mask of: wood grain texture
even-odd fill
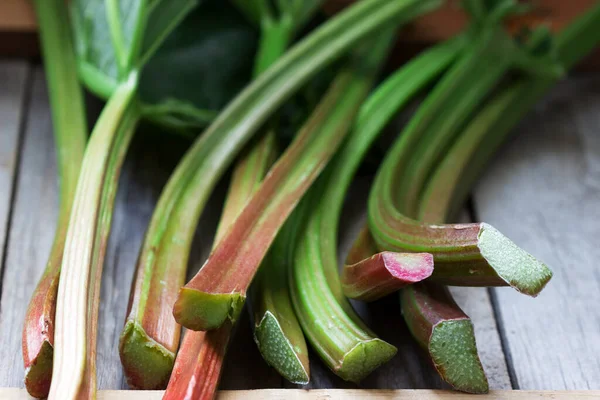
[[[19,138],[23,117],[26,112],[25,108],[27,95],[29,72],[29,67],[26,62],[20,61],[18,62],[0,62],[0,185],[0,263],[4,262],[4,253],[9,219],[10,203],[12,198],[14,177],[19,154]],[[0,272],[4,266],[0,265]]]
[[[600,78],[591,76],[571,79],[558,86],[518,129],[516,137],[499,155],[475,191],[475,206],[479,219],[490,223],[534,255],[547,263],[554,272],[554,277],[537,299],[522,296],[510,289],[493,289],[501,329],[516,383],[519,389],[600,389],[600,271],[598,267],[600,226]]]
[[[0,386],[22,386],[23,372],[21,350],[21,329],[27,305],[39,277],[45,266],[52,241],[58,206],[58,199],[50,113],[42,70],[36,70],[33,77],[32,98],[29,109],[26,114],[26,128],[24,132],[23,147],[13,206],[11,228],[7,241],[5,267],[3,274],[2,295],[0,302],[0,335],[2,346],[0,346]],[[19,96],[15,96],[10,105],[4,104],[0,105],[1,113],[22,103]],[[2,76],[2,85],[13,85],[15,76]],[[1,133],[0,140],[4,140],[5,136]],[[5,183],[1,186],[4,193]]]
[[[221,391],[217,396],[217,400],[262,400],[266,399],[289,400],[356,400],[360,399],[379,400],[473,400],[473,395],[450,391],[434,390],[371,390],[349,389],[318,390],[284,389],[268,389],[266,390],[249,390]],[[492,391],[487,395],[477,395],[476,399],[513,400],[527,400],[531,399],[546,400],[588,400],[600,398],[600,391]],[[97,400],[161,400],[163,391],[127,391],[106,390],[98,392]],[[31,399],[23,389],[5,388],[0,390],[0,399],[27,400]]]

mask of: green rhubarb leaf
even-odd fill
[[[250,80],[257,46],[258,32],[244,18],[240,13],[227,2],[212,0],[204,2],[191,13],[165,41],[143,68],[140,79],[140,97],[143,102],[153,106],[175,101],[186,105],[185,109],[208,110],[217,111],[224,107]],[[165,71],[168,71],[169,79],[165,79]],[[175,112],[166,115],[176,116]],[[190,115],[186,113],[189,120]]]
[[[229,3],[216,0],[205,0],[197,7],[198,0],[148,0],[144,2],[129,0],[115,0],[119,6],[118,19],[122,40],[117,47],[111,35],[107,6],[110,0],[73,0],[71,15],[78,61],[79,74],[85,86],[92,92],[105,100],[112,94],[121,78],[119,62],[121,52],[128,61],[130,68],[141,69],[139,91],[143,114],[146,119],[166,127],[186,129],[204,127],[211,121],[214,113],[219,110],[246,85],[250,78],[257,41],[257,30]],[[145,24],[139,24],[138,19],[146,17]],[[164,78],[168,70],[168,79]],[[143,34],[142,39],[136,37]]]

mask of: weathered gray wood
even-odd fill
[[[53,236],[58,204],[51,121],[45,84],[42,71],[38,69],[34,73],[30,107],[26,114],[26,127],[13,207],[11,229],[8,236],[6,259],[0,304],[0,335],[2,346],[0,346],[0,387],[11,386],[22,386],[23,372],[21,350],[21,330],[26,308],[31,294],[46,263]],[[14,76],[1,77],[3,88],[5,83],[11,85]],[[21,96],[16,96],[14,103],[20,102]],[[0,140],[5,140],[3,135]]]
[[[19,136],[24,109],[29,71],[28,63],[22,61],[14,62],[1,61],[0,66],[0,182],[0,263],[3,259],[10,205],[10,201],[12,197],[15,169],[18,158],[18,150]]]
[[[600,78],[582,77],[562,83],[527,119],[518,129],[518,136],[500,153],[475,192],[475,206],[479,218],[492,224],[520,245],[547,263],[554,270],[554,277],[538,298],[532,299],[505,288],[493,290],[505,345],[518,387],[524,389],[599,389],[600,384],[600,273],[598,268],[600,223]]]

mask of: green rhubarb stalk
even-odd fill
[[[439,375],[456,390],[472,393],[487,393],[489,389],[487,379],[479,358],[477,351],[473,326],[470,320],[454,301],[445,287],[430,283],[421,282],[407,287],[401,291],[402,313],[412,335],[416,339],[420,346],[427,350]]]
[[[416,93],[450,66],[467,42],[467,37],[463,35],[450,40],[424,52],[404,66],[391,76],[380,87],[372,98],[372,105],[365,104],[365,111],[360,115],[371,116],[370,125],[365,123],[366,128],[357,127],[370,133],[364,137],[369,137],[378,133],[407,101]],[[369,301],[382,297],[399,289],[409,283],[402,278],[403,273],[391,273],[388,264],[399,264],[393,261],[401,261],[406,253],[380,252],[366,224],[355,241],[347,257],[341,276],[341,285],[345,296]],[[420,268],[421,275],[415,280],[424,279],[430,275],[432,269],[427,256],[423,253],[421,260],[426,262]],[[406,271],[402,268],[400,272],[410,272],[408,267]],[[380,116],[375,113],[376,109],[380,112]],[[331,270],[337,272],[337,268]],[[363,120],[369,121],[368,117]]]
[[[182,208],[189,211],[183,222],[188,224],[192,221],[197,221],[197,214],[193,213],[198,200],[206,190],[206,184],[211,183],[207,176],[208,172],[213,172],[218,178],[227,164],[243,144],[290,95],[324,66],[340,56],[361,38],[373,32],[383,24],[399,19],[403,20],[431,8],[437,1],[417,2],[413,0],[363,0],[337,15],[297,44],[247,88],[225,110],[192,148],[173,176],[166,190],[170,191],[187,186],[181,204],[189,202],[191,206]],[[159,244],[161,235],[156,235],[155,243]],[[181,251],[185,254],[185,247]]]
[[[348,66],[337,77],[322,100],[295,139],[275,165],[205,264],[192,280],[181,289],[173,310],[176,320],[187,328],[195,330],[208,330],[217,328],[227,321],[235,322],[244,304],[247,290],[262,260],[280,228],[305,192],[321,172],[344,138],[360,105],[370,87],[374,75],[378,69],[387,48],[378,43],[376,47],[367,58],[361,45],[360,51],[354,52]],[[381,38],[380,42],[388,44],[390,38]]]
[[[172,271],[179,271],[186,266],[192,237],[205,201],[216,182],[238,151],[284,101],[290,97],[296,90],[323,67],[339,57],[361,38],[371,33],[381,25],[402,17],[428,9],[434,2],[420,2],[404,0],[363,0],[326,23],[295,46],[240,94],[199,138],[185,156],[164,189],[148,230],[139,262],[146,277],[169,277]],[[174,303],[174,295],[180,286],[171,279],[164,279],[170,285],[164,288],[151,285],[149,280],[136,280],[135,285],[146,285],[147,289],[139,291],[144,294],[133,302],[132,313],[144,315],[147,310],[158,310],[160,320],[170,326],[171,316],[162,311],[166,305]],[[162,337],[153,339],[165,348],[176,348],[175,334],[169,329]]]
[[[159,207],[153,217],[138,264],[130,301],[128,315],[120,340],[120,356],[129,386],[142,389],[159,389],[166,386],[174,366],[175,353],[179,345],[180,325],[172,318],[172,308],[176,291],[184,283],[191,237],[196,225],[182,225],[175,218],[162,227],[163,231],[177,236],[180,242],[187,243],[186,251],[161,241],[163,251],[151,246],[147,252],[148,241],[161,239],[156,231],[167,214]],[[243,208],[273,162],[276,149],[275,133],[270,130],[262,138],[251,146],[238,163],[232,177],[232,181],[215,241],[217,243]],[[275,17],[269,5],[262,0],[244,3],[239,5],[247,14],[259,5],[260,21],[255,21],[261,27],[261,37],[253,74],[258,77],[284,53],[295,33],[305,21],[297,16],[297,11],[304,11],[306,4],[296,2],[293,9],[283,8],[279,17]],[[193,393],[194,385],[205,377],[192,374],[169,384],[168,392],[179,393],[186,384]],[[176,209],[176,204],[169,212],[173,215],[184,215],[190,207],[195,207],[195,212],[201,212],[207,197],[178,202],[183,209]],[[160,200],[162,204],[175,204],[180,193],[166,190]],[[219,176],[219,172],[211,174],[213,180],[203,177],[206,193],[210,192]],[[231,329],[225,327],[218,334],[227,338],[217,342],[226,347]],[[180,351],[194,351],[200,344],[190,339],[185,341],[188,345]],[[154,300],[150,291],[157,287],[162,295]],[[209,363],[223,363],[218,357],[211,357]],[[210,340],[210,336],[196,336],[200,341]],[[179,364],[176,368],[196,368]],[[146,368],[147,363],[156,366],[151,370]],[[161,268],[162,263],[169,263],[169,268]],[[184,354],[181,359],[192,360],[188,355]],[[218,148],[209,144],[207,150]],[[212,367],[220,370],[220,364]]]
[[[328,169],[308,195],[307,201],[312,208],[306,226],[300,233],[294,257],[294,265],[289,276],[293,305],[306,337],[329,368],[343,379],[358,382],[380,365],[388,361],[396,352],[395,347],[383,341],[370,331],[354,311],[343,293],[338,274],[337,249],[338,226],[342,207],[348,187],[364,155],[377,136],[397,112],[453,62],[462,44],[457,40],[441,44],[423,53],[386,79],[369,98],[361,108],[359,116],[351,134]]]
[[[85,59],[89,54],[85,49],[87,37],[81,37],[83,28],[104,19],[114,52],[118,83],[110,91],[108,101],[93,130],[86,148],[76,188],[64,250],[57,297],[54,363],[49,399],[96,398],[96,372],[95,367],[97,324],[102,270],[120,169],[140,115],[140,110],[137,98],[139,72],[143,65],[143,59],[150,54],[189,9],[193,1],[186,0],[177,4],[165,14],[165,3],[143,1],[125,17],[121,14],[121,5],[118,0],[109,0],[95,4],[98,12],[92,16],[98,20],[91,21],[85,3],[75,0],[72,4],[72,20],[75,26],[78,57]],[[87,86],[103,85],[101,72],[94,76],[100,80],[94,83],[86,81]],[[158,15],[150,28],[147,21]],[[93,79],[89,74],[80,79]],[[147,27],[150,35],[145,36]]]
[[[492,98],[467,126],[451,148],[432,176],[423,195],[420,213],[421,218],[433,223],[443,223],[451,210],[461,203],[476,178],[476,171],[480,171],[491,156],[526,112],[541,99],[556,80],[524,76]],[[436,368],[444,380],[459,390],[478,393],[487,391],[487,382],[477,352],[472,324],[468,318],[458,307],[446,289],[432,284],[418,284],[404,290],[402,296],[403,315],[414,337],[429,353]],[[586,55],[600,40],[600,32],[589,32],[600,20],[600,4],[594,10],[580,18],[559,35],[558,57],[569,68],[577,59]],[[582,36],[587,39],[578,46]],[[446,277],[444,281],[452,281],[452,277]],[[575,53],[572,47],[579,48]],[[456,284],[462,283],[457,279]]]
[[[430,179],[422,197],[420,219],[436,223],[444,221],[450,216],[455,214],[466,198],[476,180],[494,153],[503,143],[517,123],[540,101],[557,80],[534,77],[522,77],[493,97],[468,125],[441,162]],[[586,55],[600,42],[600,32],[596,28],[600,20],[600,4],[585,13],[560,33],[555,39],[558,61],[568,69]],[[453,276],[441,276],[437,274],[433,276],[450,284],[461,285],[460,278],[453,282]]]
[[[59,275],[68,224],[76,185],[85,148],[87,128],[82,90],[77,78],[75,54],[72,45],[69,26],[63,22],[68,18],[67,6],[63,0],[36,0],[34,3],[40,35],[52,114],[60,188],[60,208],[54,240],[44,272],[33,294],[28,307],[22,334],[22,347],[25,370],[25,385],[28,393],[34,397],[43,398],[48,395],[52,373],[52,364],[54,337],[54,319]]]
[[[95,357],[96,329],[100,284],[104,254],[109,233],[113,202],[118,178],[118,172],[139,115],[134,99],[137,75],[133,74],[130,78],[119,86],[107,104],[93,130],[85,153],[77,186],[64,252],[57,297],[54,366],[49,399],[95,398],[96,384]]]
[[[227,323],[218,329],[206,333],[188,330],[185,334],[173,366],[173,372],[169,371],[170,376],[163,400],[197,400],[214,398],[220,378],[227,347],[232,332],[233,324]],[[245,205],[247,201],[256,190],[269,168],[275,155],[274,150],[275,137],[271,134],[266,134],[241,158],[234,171],[227,198],[216,235],[213,246],[217,245],[231,224]]]
[[[369,225],[379,249],[391,251],[426,252],[433,254],[435,262],[434,275],[450,269],[452,275],[460,276],[466,285],[509,285],[522,293],[534,296],[541,291],[552,275],[549,269],[488,224],[434,225],[419,222],[409,217],[416,214],[417,201],[426,183],[427,174],[438,161],[465,122],[506,73],[516,67],[529,73],[554,79],[551,71],[561,71],[560,67],[553,64],[540,66],[544,61],[549,62],[547,57],[536,58],[520,47],[493,20],[474,36],[474,42],[453,67],[434,88],[387,155],[377,175],[369,200]]]
[[[290,295],[288,281],[288,270],[292,262],[292,256],[298,230],[304,212],[299,205],[281,230],[262,263],[252,286],[250,298],[254,321],[254,339],[265,361],[274,368],[285,378],[292,383],[306,385],[310,379],[309,363],[307,346],[302,329],[294,311]]]

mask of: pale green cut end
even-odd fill
[[[233,323],[237,320],[243,308],[245,301],[245,296],[238,292],[230,293],[207,293],[194,289],[184,287],[180,289],[179,297],[174,307],[174,315],[177,322],[189,329],[197,331],[206,331],[218,328],[228,320]]]
[[[302,349],[295,348],[290,341],[285,335],[279,323],[275,317],[271,312],[266,312],[258,325],[256,325],[254,333],[254,338],[261,353],[266,362],[271,366],[276,369],[279,374],[292,383],[305,385],[309,383],[308,358],[306,354],[301,354]],[[302,359],[304,359],[307,365],[303,364]]]
[[[163,346],[147,335],[145,331],[137,322],[130,320],[126,324],[120,338],[120,356],[127,382],[130,387],[135,389],[150,390],[157,390],[166,388],[174,365],[174,353],[168,350]]]
[[[552,277],[552,272],[547,266],[519,247],[496,229],[488,224],[482,223],[478,238],[478,247],[481,254],[498,275],[501,278],[518,291],[522,293],[534,297],[538,295]]]
[[[472,323],[467,319],[444,321],[434,326],[429,345],[429,351],[435,366],[442,378],[457,390],[472,393],[487,393],[489,388],[487,379],[478,355]]]
[[[397,353],[397,348],[378,338],[374,339],[362,341],[345,354],[339,368],[333,371],[344,380],[358,383],[381,365],[389,361]]]

